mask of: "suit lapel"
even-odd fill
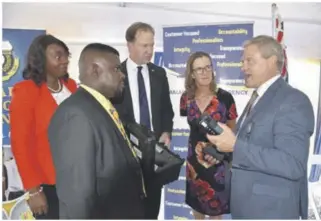
[[[150,94],[151,110],[152,116],[156,116],[157,115],[155,107],[156,109],[157,105],[157,102],[161,102],[158,100],[157,101],[157,97],[155,93],[158,91],[159,85],[160,82],[158,82],[154,72],[155,72],[155,70],[150,63],[147,64],[148,68],[150,81]],[[154,123],[153,121],[153,125],[155,125]],[[153,119],[155,119],[154,117]]]
[[[127,58],[121,65],[122,71],[125,76],[124,83],[124,101],[123,101],[126,106],[126,110],[128,110],[129,111],[125,111],[129,114],[131,120],[133,120],[134,122],[135,116],[134,118],[133,107],[132,98],[130,88],[128,77],[127,66],[126,67],[127,60]]]
[[[119,130],[116,124],[111,117],[107,112],[105,109],[91,94],[81,87],[80,86],[77,93],[81,93],[83,97],[84,97],[90,102],[92,107],[106,120],[106,125],[112,126],[118,137],[123,139],[126,143],[126,141]]]
[[[116,124],[112,118],[107,112],[105,109],[91,94],[81,87],[80,87],[77,92],[81,94],[91,105],[90,105],[93,109],[93,110],[97,111],[100,116],[102,116],[101,120],[103,125],[106,125],[106,127],[112,127],[112,129],[116,134],[119,140],[122,140],[124,145],[118,145],[121,147],[125,147],[123,148],[119,148],[117,145],[116,149],[120,149],[121,152],[122,151],[126,158],[128,163],[130,164],[137,163],[130,149],[129,148],[126,140],[120,131]],[[111,137],[114,134],[110,134]]]
[[[71,93],[74,93],[77,89],[77,85],[72,83],[72,81],[70,80],[66,81],[68,82],[62,81],[61,81],[67,88]]]
[[[265,110],[271,103],[272,100],[276,93],[277,90],[284,82],[284,80],[280,78],[277,80],[272,84],[258,101],[251,111],[247,118],[244,121],[241,127],[241,125],[240,125],[242,120],[245,116],[244,115],[244,110],[241,117],[239,121],[238,120],[237,131],[242,129],[246,127],[243,127],[246,125],[253,119],[256,114],[261,112]]]
[[[247,104],[244,109],[238,121],[237,122],[235,129],[235,131],[238,131],[240,128],[242,122],[244,118],[245,112],[245,111],[247,108],[248,104]]]
[[[43,83],[40,87],[40,93],[39,106],[38,106],[42,116],[43,116],[43,119],[42,124],[44,128],[47,128],[53,115],[55,111],[58,106],[55,100],[47,87],[47,84]]]

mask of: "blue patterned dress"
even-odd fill
[[[229,202],[229,196],[224,192],[225,182],[225,167],[222,162],[213,166],[209,166],[200,153],[202,149],[208,141],[205,135],[197,126],[192,123],[194,119],[200,117],[201,113],[194,99],[188,99],[187,94],[183,93],[180,100],[180,116],[187,116],[187,119],[190,126],[190,131],[186,169],[186,203],[196,211],[205,215],[216,216],[230,213]],[[218,121],[225,123],[229,120],[233,120],[237,118],[237,113],[234,99],[230,93],[222,89],[218,89],[217,94],[213,98],[204,111]]]

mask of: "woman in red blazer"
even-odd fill
[[[47,136],[47,130],[50,120],[58,105],[72,93],[76,91],[77,87],[75,81],[69,78],[67,72],[70,54],[68,48],[65,43],[51,35],[42,35],[34,39],[28,51],[26,66],[23,72],[23,76],[24,80],[18,83],[13,87],[12,94],[12,99],[10,107],[11,143],[12,150],[25,190],[30,193],[29,205],[34,214],[37,219],[59,219],[59,206],[55,186],[55,171]]]

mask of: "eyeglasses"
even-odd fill
[[[193,69],[193,71],[194,73],[199,75],[204,73],[205,70],[205,73],[211,72],[213,69],[211,65],[208,65],[204,67],[200,67]]]

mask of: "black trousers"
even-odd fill
[[[48,219],[55,220],[59,219],[59,203],[56,191],[56,189],[55,185],[42,185],[43,189],[43,191],[47,199],[48,207],[48,213],[44,215],[35,215],[35,218],[38,219]]]
[[[153,220],[157,220],[158,218],[160,208],[161,200],[162,186],[153,186],[147,190],[147,197],[145,200],[145,219]]]

